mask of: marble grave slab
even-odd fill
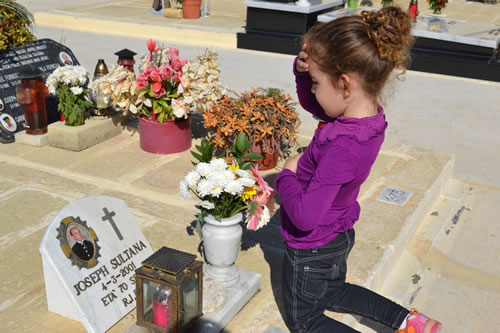
[[[141,262],[153,253],[152,249],[128,208],[123,200],[105,196],[92,196],[74,201],[61,210],[49,225],[41,241],[40,250],[42,258],[48,306],[48,310],[83,323],[88,332],[104,332],[135,308],[135,270],[141,266]]]

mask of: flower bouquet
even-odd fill
[[[186,199],[191,198],[191,192],[201,201],[196,205],[200,210],[196,231],[201,235],[201,226],[206,216],[211,215],[220,222],[224,218],[229,218],[240,212],[246,212],[245,224],[249,230],[256,230],[267,224],[270,219],[271,215],[268,205],[274,193],[273,189],[262,178],[259,174],[258,165],[251,161],[263,157],[257,153],[246,153],[251,144],[242,132],[231,149],[233,156],[232,162],[228,163],[224,158],[214,158],[215,145],[203,139],[201,145],[197,147],[199,153],[192,152],[193,156],[200,162],[194,163],[195,169],[188,173],[179,185],[181,195]]]
[[[206,50],[206,52],[199,55],[196,61],[190,61],[184,66],[182,75],[178,89],[179,94],[181,94],[181,98],[176,99],[173,103],[174,113],[176,112],[176,109],[182,108],[184,112],[194,111],[201,113],[209,109],[212,103],[218,100],[226,93],[226,88],[219,82],[220,74],[220,69],[216,62],[217,58],[217,53],[212,50]]]
[[[83,66],[64,66],[58,68],[51,73],[47,79],[46,84],[50,93],[58,96],[58,108],[65,118],[65,124],[69,126],[78,126],[83,125],[85,121],[84,116],[85,111],[93,105],[88,99],[88,91],[87,87],[88,79],[88,74]]]
[[[441,11],[445,8],[447,3],[448,3],[448,0],[427,0],[428,4],[429,4],[429,8],[433,10],[433,14],[441,14]]]
[[[105,109],[111,106],[115,110],[122,113],[123,116],[132,115],[137,115],[137,109],[133,102],[135,91],[135,74],[122,66],[115,66],[109,73],[98,79],[90,83],[89,87],[92,91],[96,101],[97,108],[101,109]]]
[[[173,47],[167,49],[156,47],[156,42],[153,40],[148,40],[148,47],[149,53],[146,57],[142,67],[142,72],[137,75],[135,83],[135,104],[137,111],[150,118],[161,123],[168,119],[172,120],[181,119],[185,119],[189,117],[189,113],[182,108],[173,109],[172,105],[175,100],[180,97],[178,89],[181,79],[183,73],[182,69],[188,60],[179,57],[179,50]]]

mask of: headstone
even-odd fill
[[[135,307],[135,270],[141,266],[141,262],[154,253],[124,201],[116,198],[101,196],[91,196],[73,202],[61,210],[50,224],[43,237],[40,247],[42,256],[48,307],[49,311],[54,312],[69,318],[82,322],[88,332],[102,332],[106,331]]]
[[[30,66],[37,68],[41,73],[44,80],[57,68],[66,65],[79,65],[78,61],[70,49],[50,39],[41,39],[34,41],[25,43],[23,46],[7,49],[0,54],[0,113],[6,113],[10,115],[15,119],[16,125],[16,132],[21,131],[25,129],[24,109],[22,104],[17,101],[16,94],[16,88],[20,82],[19,74],[27,67]],[[46,105],[50,123],[57,120],[57,105],[55,97],[49,97],[46,102]]]

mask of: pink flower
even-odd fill
[[[156,45],[156,41],[151,39],[150,38],[147,42],[147,47],[150,52],[147,56],[147,61],[148,63],[152,61],[153,53],[154,52],[156,52],[160,50],[160,48],[157,48]]]
[[[146,66],[144,69],[143,73],[145,77],[146,80],[148,80],[151,73],[156,67],[152,66]]]
[[[182,69],[182,68],[187,62],[187,60],[185,59],[180,58],[176,58],[171,61],[171,64],[174,70],[178,71]]]
[[[162,82],[162,76],[159,69],[155,67],[152,67],[152,69],[150,73],[149,72],[149,76],[153,81],[158,82]]]
[[[154,94],[155,98],[160,98],[164,96],[166,92],[163,88],[161,83],[160,83],[157,82],[152,84],[152,90]]]
[[[170,65],[167,64],[161,67],[160,67],[159,71],[161,75],[163,80],[169,80],[172,76],[173,75],[174,71]]]
[[[173,79],[175,83],[179,83],[181,80],[182,74],[184,74],[180,71],[178,71],[174,73],[173,78]]]
[[[169,49],[168,56],[170,61],[172,61],[177,58],[178,58],[179,54],[179,50],[178,49],[174,47],[170,47]]]
[[[247,230],[257,230],[261,224],[261,220],[264,219],[268,220],[270,218],[269,211],[266,206],[269,196],[265,192],[261,192],[254,196],[251,205],[256,203],[256,208],[254,214],[249,214],[248,219]],[[267,214],[269,216],[263,216]],[[268,221],[263,221],[266,222]]]
[[[162,84],[157,82],[156,82],[152,84],[152,89],[154,93],[155,91],[155,93],[159,91],[161,88],[162,90]]]
[[[147,42],[147,47],[150,52],[154,52],[156,48],[156,41],[152,39],[149,39]]]
[[[139,74],[135,82],[135,88],[138,89],[142,89],[148,86],[148,81],[144,79],[139,79],[139,75],[142,75],[140,74]]]
[[[254,179],[257,183],[259,188],[259,191],[264,191],[262,192],[267,193],[268,196],[273,195],[274,191],[263,178],[259,175],[258,165],[254,165],[256,166],[251,166],[250,169],[253,175],[254,175]]]

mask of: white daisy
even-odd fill
[[[228,169],[228,166],[224,159],[220,158],[216,159],[213,159],[210,163],[211,166],[214,171],[222,171]]]
[[[231,180],[233,181],[228,182],[224,189],[224,191],[233,195],[242,195],[244,188],[240,181],[235,180]]]
[[[214,187],[214,183],[212,181],[205,179],[203,179],[199,182],[198,187],[198,192],[200,197],[203,197],[207,195],[211,195]]]
[[[195,171],[191,171],[185,176],[184,180],[187,184],[190,187],[194,187],[200,178],[201,177],[199,173]]]
[[[212,203],[206,200],[200,202],[196,205],[201,207],[202,207],[202,208],[210,210],[215,208],[215,205]]]
[[[203,177],[205,177],[211,173],[212,169],[210,166],[210,164],[203,162],[199,163],[198,163],[196,167],[196,171]]]
[[[191,193],[190,195],[189,190],[186,182],[185,181],[181,181],[179,184],[179,189],[180,193],[183,197],[185,199],[190,199],[191,197]]]

